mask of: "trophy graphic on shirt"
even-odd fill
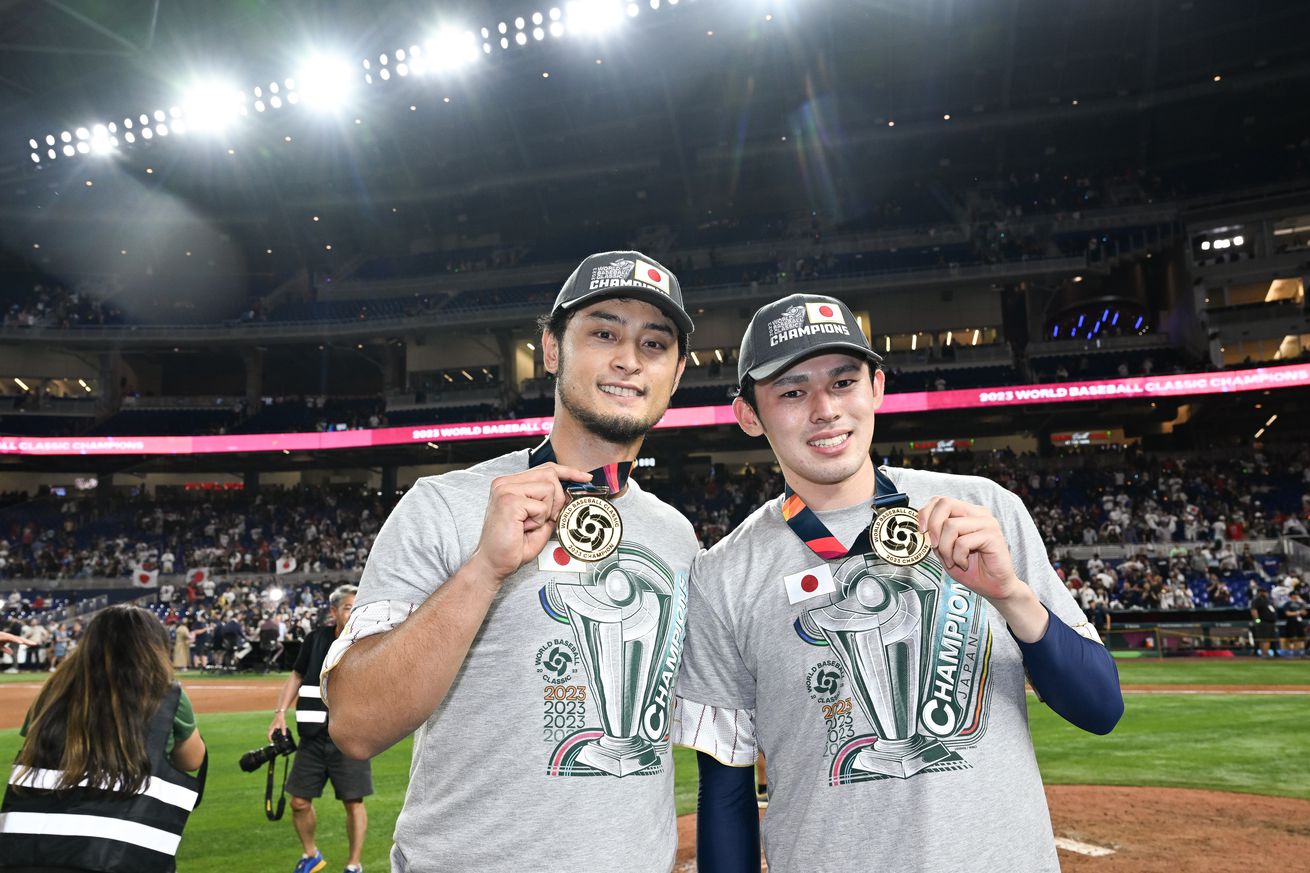
[[[836,589],[829,603],[803,613],[804,626],[822,635],[840,661],[851,684],[853,698],[874,728],[877,741],[854,756],[853,769],[905,779],[938,762],[955,757],[939,740],[922,732],[918,714],[925,675],[923,667],[925,646],[935,615],[939,589],[926,578],[936,564],[931,558],[907,568],[882,564],[871,555],[845,561],[837,570]]]
[[[613,556],[592,566],[579,584],[551,583],[549,599],[561,605],[575,636],[598,712],[603,736],[588,742],[576,758],[580,763],[620,777],[642,770],[659,761],[659,754],[652,741],[641,733],[642,711],[659,669],[658,659],[668,633],[673,591],[655,565],[641,559],[639,548],[623,546]]]

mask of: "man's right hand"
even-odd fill
[[[555,531],[555,522],[568,500],[562,482],[591,482],[591,473],[551,462],[514,475],[496,478],[491,485],[490,498],[479,543],[470,561],[480,563],[497,586],[524,564],[537,557]]]
[[[274,732],[279,731],[286,733],[287,727],[284,712],[276,712],[267,732],[268,743],[272,743]]]

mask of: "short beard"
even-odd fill
[[[627,445],[644,438],[658,421],[658,417],[652,421],[645,421],[638,418],[615,415],[601,415],[575,401],[570,397],[567,389],[565,360],[561,344],[558,366],[557,381],[557,397],[564,407],[581,425],[598,438],[613,444]]]

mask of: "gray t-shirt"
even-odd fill
[[[573,562],[554,540],[503,584],[445,700],[415,734],[409,786],[394,832],[393,871],[643,871],[669,873],[675,860],[676,830],[670,728],[673,687],[681,658],[688,596],[687,578],[698,544],[690,523],[632,480],[613,504],[622,517],[623,537],[616,553],[596,563]],[[371,550],[349,622],[324,665],[324,684],[331,704],[330,670],[356,639],[395,628],[467,561],[479,542],[492,479],[528,469],[526,449],[464,470],[418,480],[387,518]],[[422,677],[378,676],[377,704],[383,707],[390,682],[422,681]]]
[[[749,766],[758,751],[766,756],[771,797],[762,828],[769,869],[778,873],[816,870],[907,871],[1004,870],[1010,873],[1059,870],[1048,811],[1028,728],[1021,652],[998,613],[982,598],[948,577],[933,553],[917,565],[902,568],[869,555],[824,562],[786,526],[779,498],[769,502],[694,563],[687,639],[673,739],[734,766]],[[987,507],[1001,523],[1018,573],[1067,625],[1085,625],[1083,615],[1054,572],[1039,534],[1019,498],[988,479],[890,468],[887,473],[916,510],[939,494]],[[873,515],[868,504],[818,514],[841,543],[851,544]]]

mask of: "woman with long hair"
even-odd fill
[[[33,703],[21,733],[26,739],[16,759],[0,810],[0,870],[41,871],[174,871],[176,851],[187,817],[199,800],[204,781],[205,745],[197,731],[192,706],[174,677],[167,631],[151,611],[121,604],[101,611],[89,623],[81,642],[51,676]],[[200,769],[198,778],[187,773]]]

